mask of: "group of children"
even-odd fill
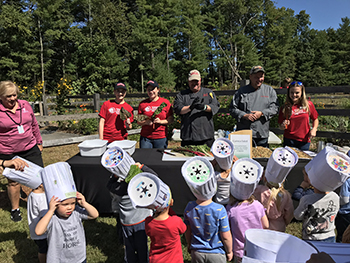
[[[184,211],[184,220],[174,214],[171,208],[173,201],[170,188],[160,180],[155,172],[145,165],[138,164],[121,148],[115,147],[122,155],[120,162],[106,168],[112,172],[108,186],[119,213],[125,249],[124,262],[183,262],[181,235],[185,234],[188,252],[191,254],[192,262],[224,262],[228,261],[241,262],[244,254],[245,231],[252,228],[276,230],[284,232],[293,217],[303,221],[303,239],[335,242],[335,221],[340,205],[339,196],[333,191],[343,184],[341,194],[350,192],[348,185],[350,173],[350,157],[327,147],[305,166],[303,188],[313,185],[313,191],[303,193],[298,207],[294,210],[291,196],[283,187],[283,183],[291,170],[298,162],[298,155],[291,148],[277,148],[270,157],[265,169],[256,161],[248,158],[236,159],[232,142],[222,137],[214,142],[211,150],[215,158],[212,162],[203,157],[192,157],[183,164],[181,171],[183,177],[197,200],[188,203]],[[39,247],[39,262],[79,262],[86,262],[85,239],[81,220],[99,217],[97,210],[85,201],[84,196],[76,191],[71,172],[68,163],[56,163],[40,170],[41,180],[29,185],[34,189],[28,198],[28,219],[31,237]],[[349,210],[349,195],[341,199],[343,206]],[[344,234],[345,227],[337,234],[347,238],[350,233]],[[150,251],[148,253],[147,236],[151,239]],[[104,155],[101,161],[102,165],[109,156]]]

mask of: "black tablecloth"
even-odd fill
[[[111,214],[111,198],[106,187],[108,181],[111,174],[100,164],[101,157],[82,157],[79,153],[67,161],[71,166],[77,189],[84,195],[87,201],[96,207],[100,214]],[[136,149],[132,156],[135,161],[146,165],[155,171],[159,176],[171,189],[174,201],[173,209],[178,215],[182,215],[184,209],[188,202],[195,199],[183,178],[181,172],[181,167],[184,161],[162,161],[162,154],[155,149]],[[299,160],[298,164],[292,170],[285,183],[285,188],[292,193],[295,188],[300,184],[303,179],[302,170],[309,160]],[[256,159],[264,168],[267,162],[267,158],[260,158]]]

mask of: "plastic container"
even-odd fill
[[[115,141],[111,143],[107,146],[108,149],[116,146],[121,148],[125,151],[129,153],[129,155],[132,155],[135,151],[135,147],[137,142],[135,141],[127,140],[124,140],[120,141]]]
[[[106,140],[96,139],[92,139],[94,140],[86,140],[79,144],[78,147],[79,147],[81,156],[86,156],[90,157],[95,156],[101,156],[106,150],[107,145],[108,141]]]

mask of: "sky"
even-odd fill
[[[274,0],[275,6],[279,8],[283,7],[293,9],[296,16],[301,10],[305,10],[310,16],[311,28],[318,30],[323,30],[327,29],[331,27],[336,30],[342,22],[341,18],[347,17],[350,18],[350,0]]]

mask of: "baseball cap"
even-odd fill
[[[118,90],[116,89],[121,88],[127,90],[127,89],[124,83],[119,82],[119,83],[116,84],[114,88],[114,90]]]
[[[191,70],[189,74],[189,76],[188,80],[190,81],[194,80],[198,80],[198,82],[201,78],[200,73],[198,70]]]
[[[159,88],[159,86],[157,82],[153,80],[149,80],[151,81],[148,81],[145,88],[149,87],[147,86],[152,86],[154,88]]]
[[[250,72],[250,75],[253,74],[260,72],[266,73],[265,72],[265,71],[263,67],[258,65],[259,66],[253,66]]]

